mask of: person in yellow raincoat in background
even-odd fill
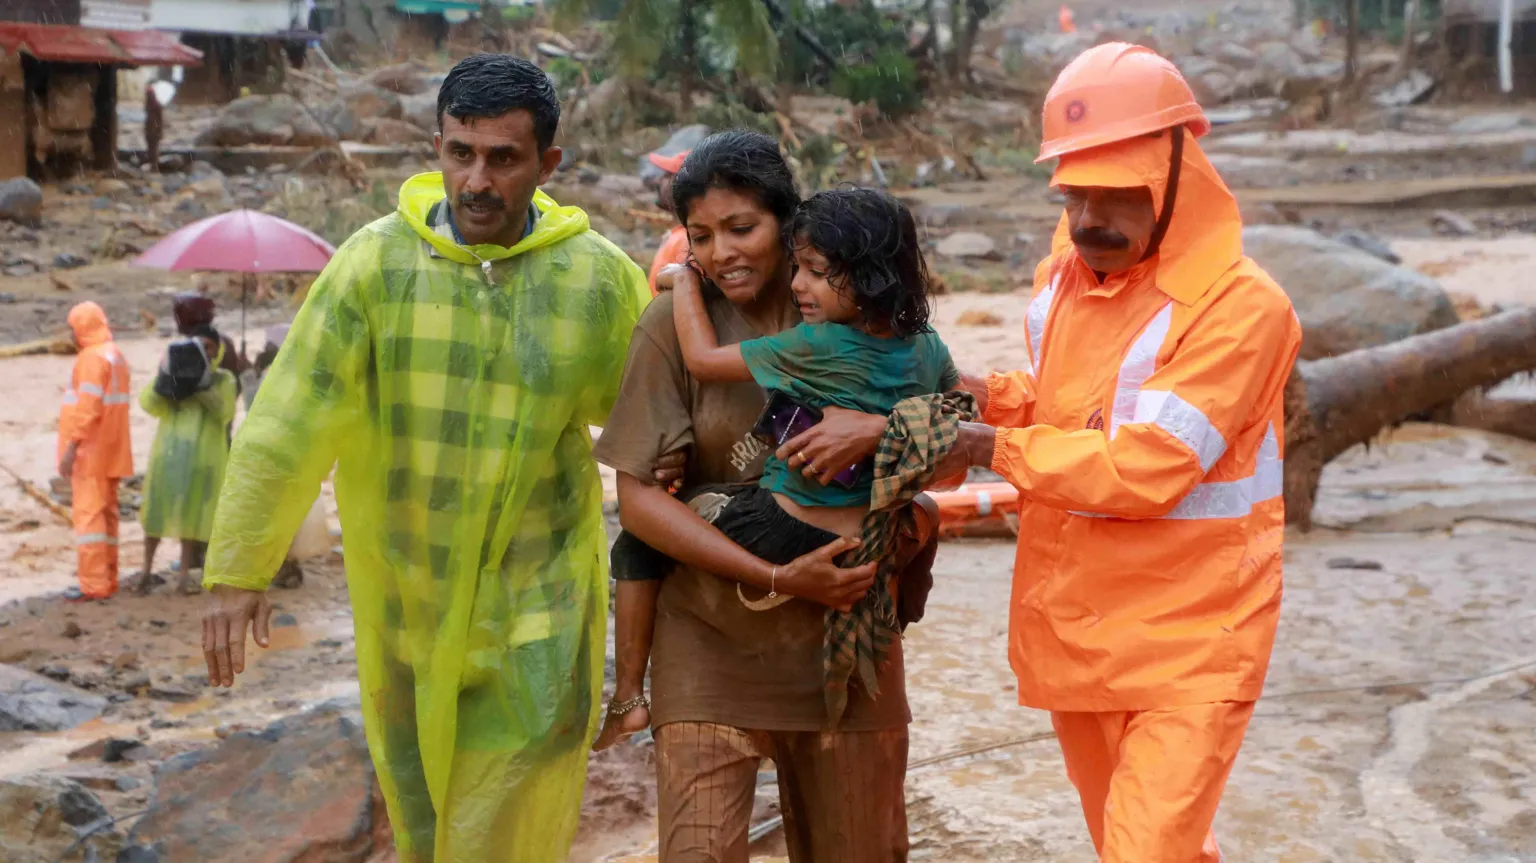
[[[154,556],[162,538],[181,540],[181,590],[185,593],[198,593],[204,554],[212,529],[214,512],[229,453],[227,429],[236,412],[237,386],[235,374],[222,366],[225,339],[208,324],[198,324],[183,338],[173,343],[155,381],[139,394],[139,407],[159,421],[145,480],[140,519],[144,532],[144,566],[137,592],[148,594],[157,580],[152,577]],[[199,363],[200,378],[176,377],[170,367],[185,357]]]
[[[202,633],[211,681],[227,687],[243,668],[247,625],[261,646],[268,641],[266,589],[333,462],[352,606],[365,727],[401,861],[547,863],[564,860],[576,828],[590,737],[601,697],[608,595],[601,490],[587,426],[604,422],[618,389],[632,329],[649,297],[645,274],[621,250],[589,229],[588,216],[537,191],[562,161],[554,141],[560,109],[551,81],[532,63],[506,55],[481,54],[462,61],[447,76],[438,95],[440,173],[417,175],[403,184],[397,212],[367,226],[343,244],[309,293],[234,442],[208,553],[204,582],[212,594]]]
[[[1238,205],[1195,141],[1211,127],[1173,64],[1144,48],[1114,42],[1090,49],[1066,67],[1046,98],[1041,159],[1060,158],[1052,182],[1066,197],[1064,232],[1039,268],[1025,323],[1030,369],[967,381],[984,403],[984,423],[964,427],[954,460],[991,467],[1019,489],[1021,501],[1010,627],[1010,655],[1023,705],[1049,710],[1099,858],[1107,863],[1213,863],[1221,859],[1210,828],[1226,781],[1265,678],[1280,611],[1283,531],[1283,391],[1299,349],[1302,330],[1285,293],[1243,251]]]
[[[118,486],[121,479],[134,474],[129,429],[130,378],[127,360],[116,346],[103,308],[88,300],[73,307],[66,318],[79,351],[61,405],[58,428],[57,461],[60,476],[71,481],[72,513],[78,562],[79,587],[68,594],[70,601],[108,599],[118,591]]]

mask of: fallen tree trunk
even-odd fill
[[[76,353],[76,349],[72,342],[64,338],[46,338],[8,346],[0,347],[0,359],[52,353],[64,355]]]
[[[1479,391],[1465,394],[1453,406],[1447,421],[1452,425],[1488,431],[1536,442],[1536,400],[1492,398]]]
[[[1325,359],[1297,363],[1286,390],[1285,502],[1288,522],[1308,529],[1322,467],[1345,450],[1374,438],[1380,431],[1415,415],[1457,402],[1466,393],[1492,385],[1520,373],[1536,370],[1536,309],[1521,309]],[[1517,410],[1497,411],[1486,406],[1498,400],[1465,401],[1466,418],[1481,408],[1481,422],[1514,424],[1530,416]]]

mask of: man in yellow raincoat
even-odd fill
[[[587,425],[603,423],[617,392],[631,331],[649,295],[644,274],[623,252],[589,229],[587,215],[536,192],[562,160],[553,142],[560,112],[552,84],[536,66],[507,55],[477,55],[461,62],[447,75],[438,98],[440,173],[414,176],[401,188],[399,210],[350,237],[313,285],[234,443],[215,520],[204,582],[213,593],[202,636],[212,682],[228,686],[243,668],[246,627],[267,644],[266,588],[334,462],[366,730],[402,861],[549,863],[564,860],[576,827],[588,746],[602,688],[607,594],[600,486]]]
[[[1111,42],[1091,49],[1066,67],[1046,99],[1041,159],[1060,158],[1052,183],[1067,197],[1065,220],[1052,253],[1038,268],[1025,326],[1031,368],[974,382],[987,424],[964,427],[955,459],[990,467],[1019,488],[1021,504],[1010,626],[1010,656],[1024,705],[1049,710],[1100,860],[1115,863],[1215,863],[1221,857],[1209,827],[1266,674],[1281,606],[1283,390],[1300,345],[1301,328],[1284,292],[1243,253],[1238,205],[1194,140],[1211,127],[1173,64],[1144,48]]]

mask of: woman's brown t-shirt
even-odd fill
[[[677,566],[665,580],[659,600],[652,659],[652,716],[655,727],[678,721],[712,722],[748,729],[783,731],[821,731],[825,723],[822,652],[825,607],[798,598],[767,612],[753,612],[738,601],[735,582],[686,566]],[[688,446],[687,484],[750,482],[759,478],[769,450],[749,434],[766,400],[756,383],[702,384],[693,379],[684,366],[674,326],[671,294],[665,292],[650,303],[634,331],[619,396],[593,453],[598,461],[626,474],[648,479],[658,456]],[[857,731],[899,727],[910,722],[899,640],[879,678],[880,696],[872,700],[853,682],[841,730]],[[720,344],[732,344],[760,336],[720,293],[708,290],[705,301]],[[790,306],[782,323],[786,328],[799,321]]]

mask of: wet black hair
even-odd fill
[[[909,337],[929,330],[931,277],[920,247],[915,221],[909,209],[891,195],[875,189],[848,188],[815,193],[798,208],[788,233],[793,249],[812,248],[828,260],[828,278],[835,288],[849,294],[866,323],[891,330],[897,337]]]
[[[496,117],[514,110],[526,110],[533,116],[535,137],[541,153],[553,144],[560,120],[560,106],[553,83],[541,69],[530,61],[507,54],[483,53],[468,57],[456,64],[445,78],[439,90],[436,113],[440,132],[445,114],[459,120]]]
[[[775,139],[757,132],[737,129],[711,135],[693,148],[673,180],[672,198],[679,223],[686,225],[690,206],[712,188],[728,189],[752,195],[762,207],[778,219],[781,231],[789,225],[800,203],[800,195],[792,173]]]
[[[186,333],[187,336],[199,338],[206,338],[219,344],[222,340],[221,334],[210,324],[201,323],[190,328]]]

